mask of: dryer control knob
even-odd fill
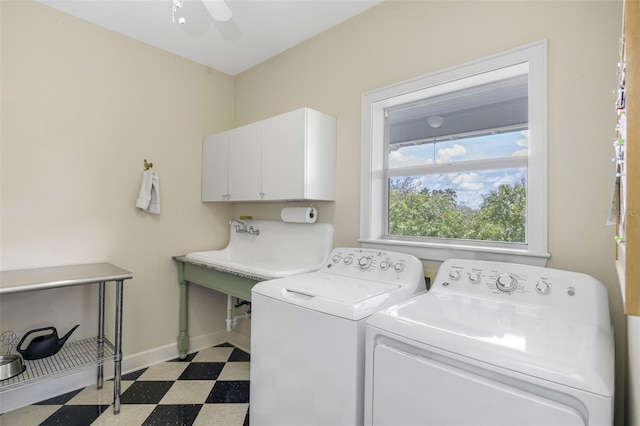
[[[387,261],[382,261],[380,264],[380,269],[382,270],[386,270],[391,266],[389,262]]]
[[[353,259],[350,255],[349,257],[345,257],[344,259],[344,263],[348,265],[352,263]]]
[[[448,275],[452,280],[456,280],[460,278],[460,273],[456,270],[451,270]]]
[[[498,289],[504,292],[510,292],[514,290],[518,287],[518,281],[512,276],[508,274],[500,275],[496,281],[496,285]]]
[[[472,272],[473,273],[469,273],[469,279],[471,283],[477,284],[479,281],[480,283],[480,276],[478,273]]]
[[[402,263],[396,263],[394,266],[394,270],[397,272],[402,272],[404,269],[404,264]]]
[[[370,257],[363,257],[359,259],[358,263],[360,268],[364,270],[365,269],[369,268],[371,265],[371,261],[372,261]]]
[[[332,259],[333,263],[337,263],[341,260],[341,256],[337,254],[332,257]]]
[[[549,293],[551,288],[550,288],[549,284],[543,281],[539,281],[536,285],[536,291],[540,294],[547,294]]]

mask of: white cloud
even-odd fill
[[[500,176],[499,179],[494,180],[492,184],[494,188],[497,188],[502,185],[508,185],[513,186],[523,178],[524,177],[520,174],[516,174],[510,173],[512,174],[505,174]]]
[[[389,154],[389,166],[392,168],[428,164],[433,164],[433,159],[429,158],[425,159],[424,157],[416,155],[407,155],[405,151],[401,149],[399,150],[391,151]]]
[[[529,139],[528,130],[520,132],[522,136],[523,137],[515,141],[516,145],[524,147],[528,147],[529,143]]]
[[[397,150],[389,152],[389,165],[392,166],[396,166],[402,164],[404,161],[405,156],[400,152]]]
[[[524,156],[528,155],[528,148],[523,149],[512,152],[512,156]]]
[[[449,163],[453,157],[462,156],[466,154],[466,148],[463,146],[455,143],[452,147],[448,148],[439,149],[437,158],[436,163]]]
[[[477,173],[461,173],[452,180],[459,190],[468,191],[477,191],[483,188],[483,182],[478,182],[479,176]]]

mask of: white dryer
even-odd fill
[[[299,426],[362,425],[364,400],[365,321],[374,312],[406,299],[425,289],[423,268],[421,262],[413,256],[399,253],[352,248],[335,248],[326,264],[320,271],[257,283],[252,290],[252,308],[250,398],[250,425]]]
[[[610,425],[613,420],[614,374],[614,348],[606,288],[588,275],[552,269],[505,263],[464,260],[448,260],[441,265],[431,290],[369,317],[366,333],[365,425],[493,425],[546,425]]]

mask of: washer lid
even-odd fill
[[[317,272],[261,282],[252,287],[252,292],[277,299],[309,309],[353,320],[359,320],[395,303],[408,298],[416,291],[415,287],[407,287],[395,284],[366,280]]]
[[[372,315],[367,322],[369,332],[375,333],[381,331],[385,334],[393,334],[503,368],[611,398],[614,390],[614,361],[613,338],[611,330],[582,322],[568,321],[546,316],[544,309],[455,294],[429,292]]]
[[[279,283],[288,290],[313,296],[344,303],[357,303],[381,294],[389,292],[400,287],[399,285],[332,275],[322,274],[311,274],[303,280],[298,280],[292,279],[285,283]]]

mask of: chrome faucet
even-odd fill
[[[259,236],[260,232],[259,229],[252,227],[254,226],[249,226],[247,229],[246,223],[240,220],[235,219],[231,219],[229,223],[229,224],[234,226],[236,233],[247,233],[250,235],[255,236]]]
[[[231,219],[229,223],[231,225],[232,223],[235,229],[236,229],[236,233],[247,233],[246,223],[236,219]]]

